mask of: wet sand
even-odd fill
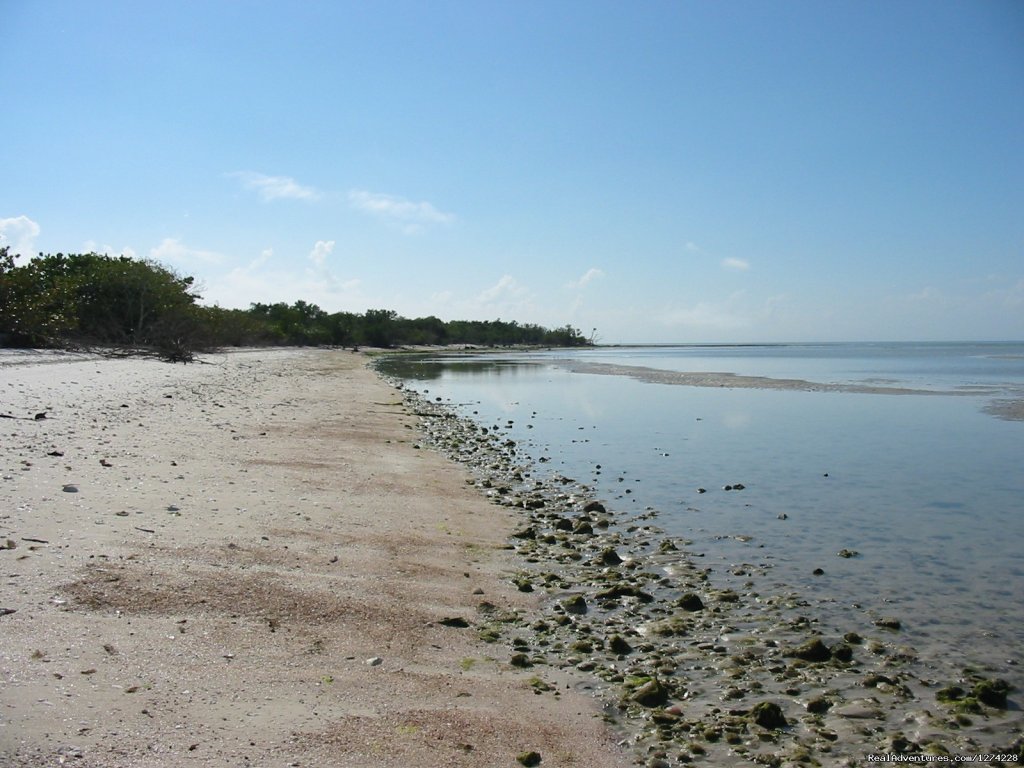
[[[540,593],[521,593],[512,581],[519,564],[506,544],[519,522],[516,512],[491,504],[473,488],[466,470],[418,444],[417,418],[394,390],[365,368],[365,357],[338,351],[263,350],[212,356],[188,366],[72,355],[5,354],[0,362],[0,407],[3,455],[0,485],[0,553],[4,586],[0,598],[0,764],[6,766],[75,765],[87,768],[170,766],[516,766],[540,759],[542,766],[625,766],[635,761],[616,745],[590,692],[568,685],[558,669],[522,666],[514,639],[542,613]]]

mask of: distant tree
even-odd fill
[[[77,321],[74,304],[73,280],[62,270],[56,270],[40,260],[34,259],[21,266],[15,264],[16,256],[10,254],[8,246],[0,247],[0,344],[7,346],[55,346],[76,327]]]

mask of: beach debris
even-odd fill
[[[78,493],[79,489],[77,485],[73,484],[64,484],[62,490],[67,493]]]
[[[34,420],[38,421],[47,419],[47,412],[45,411],[43,412],[35,413]]]
[[[838,556],[847,559],[856,557],[860,554],[858,551],[845,548],[836,553]]]
[[[365,662],[365,664],[371,667],[375,667],[381,665],[383,662],[383,658],[377,656],[369,658]]]

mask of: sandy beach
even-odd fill
[[[484,643],[477,629],[482,611],[530,616],[539,598],[516,590],[508,538],[516,524],[512,511],[489,503],[467,481],[466,470],[417,444],[416,419],[393,389],[365,367],[366,357],[342,351],[260,350],[210,356],[194,366],[64,355],[10,354],[0,364],[3,461],[0,485],[0,550],[4,586],[0,600],[0,765],[153,766],[618,766],[632,763],[605,727],[596,700],[534,669],[515,668],[508,643]]]

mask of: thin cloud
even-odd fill
[[[266,175],[254,172],[242,171],[229,174],[229,176],[239,179],[246,189],[257,192],[264,202],[282,199],[307,200],[311,201],[320,198],[320,193],[311,187],[300,184],[290,177]]]
[[[572,288],[581,289],[593,281],[604,277],[605,275],[604,271],[598,268],[591,268],[577,280],[570,283],[568,287]]]
[[[350,204],[357,210],[377,217],[390,223],[397,225],[410,232],[419,231],[422,227],[430,225],[450,225],[457,218],[452,214],[438,210],[434,205],[425,201],[416,202],[392,195],[361,190],[351,190],[348,196]]]
[[[525,296],[527,290],[522,287],[514,277],[506,274],[493,286],[481,292],[477,298],[478,303],[482,305],[488,305],[511,299],[519,299]]]
[[[746,271],[750,269],[750,263],[743,259],[731,257],[729,257],[722,259],[721,266],[726,269],[734,271]]]
[[[150,250],[149,257],[158,262],[178,266],[193,266],[197,264],[207,265],[220,263],[224,261],[224,256],[217,252],[204,250],[188,247],[180,241],[174,238],[165,238],[160,244]]]
[[[309,255],[309,259],[317,266],[322,268],[327,258],[332,252],[336,242],[332,240],[330,241],[318,241]]]
[[[7,246],[12,255],[21,255],[25,257],[32,257],[35,252],[34,240],[41,232],[41,225],[24,215],[0,219],[0,247]]]

